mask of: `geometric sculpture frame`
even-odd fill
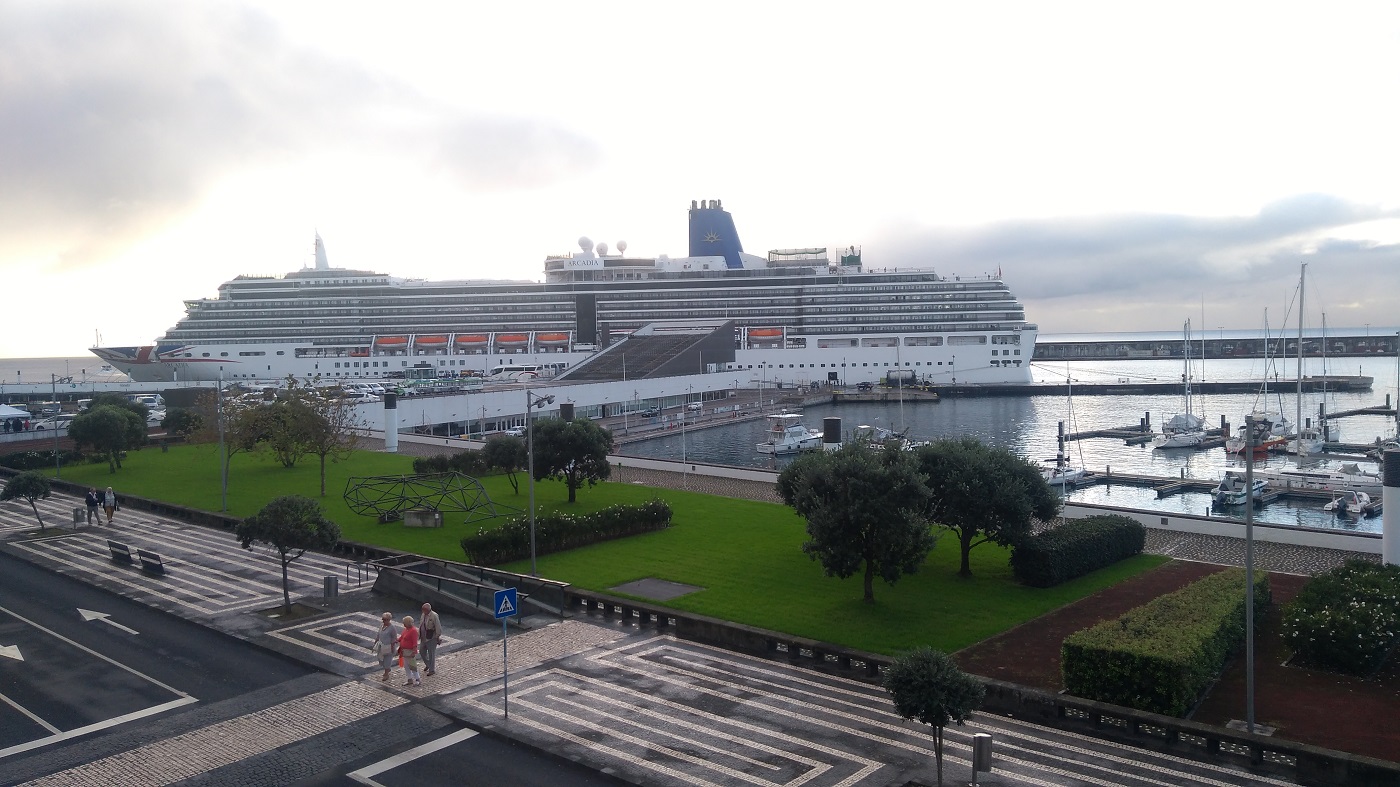
[[[352,511],[360,515],[375,514],[382,522],[400,519],[404,510],[426,508],[444,512],[457,511],[467,513],[466,523],[493,518],[504,513],[521,513],[522,509],[493,502],[478,479],[454,472],[405,476],[352,477],[348,479],[343,498]]]

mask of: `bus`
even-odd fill
[[[564,363],[546,363],[544,364],[516,364],[496,366],[489,370],[486,380],[496,382],[526,381],[552,378],[563,372],[568,365]]]

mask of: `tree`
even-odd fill
[[[51,492],[49,479],[43,472],[31,470],[17,475],[10,479],[0,491],[0,501],[7,501],[17,499],[26,500],[30,505],[40,525],[41,530],[45,530],[45,523],[37,510],[36,499],[49,499]]]
[[[961,671],[949,655],[926,647],[920,647],[897,658],[890,665],[883,679],[884,688],[892,695],[896,711],[903,719],[913,719],[934,727],[934,745],[938,785],[942,785],[944,727],[951,721],[961,726],[981,704],[985,695],[985,688],[980,681]]]
[[[873,584],[877,576],[892,586],[904,573],[915,573],[937,541],[922,514],[928,503],[929,492],[912,457],[906,451],[872,450],[868,443],[858,441],[844,445],[838,451],[802,456],[779,475],[777,489],[784,502],[807,520],[808,540],[801,546],[811,559],[820,561],[826,575],[846,579],[863,568],[864,601],[874,603]]]
[[[340,529],[337,524],[327,519],[316,500],[294,495],[275,498],[258,512],[235,525],[235,534],[245,550],[255,543],[266,544],[276,549],[280,556],[285,611],[290,612],[288,565],[300,557],[309,549],[331,549],[340,539]]]
[[[185,408],[173,408],[168,410],[165,418],[161,421],[161,425],[166,431],[182,438],[187,439],[203,430],[204,418],[196,411]]]
[[[78,446],[89,446],[95,451],[107,457],[109,464],[109,471],[114,474],[121,465],[121,454],[145,443],[147,430],[145,416],[133,408],[111,403],[91,406],[77,416],[69,426],[69,436]],[[141,410],[145,409],[144,405],[138,405]]]
[[[560,418],[545,417],[534,420],[534,479],[560,478],[568,485],[568,503],[576,503],[576,491],[585,481],[591,486],[610,477],[611,467],[607,458],[614,446],[612,432],[585,418],[578,418],[567,421]]]
[[[326,462],[328,458],[336,460],[348,457],[358,445],[360,430],[364,425],[352,404],[347,399],[325,395],[317,387],[320,378],[300,381],[290,375],[287,379],[286,396],[288,410],[305,452],[319,458],[320,496],[326,497]]]
[[[1031,534],[1035,519],[1049,521],[1059,513],[1059,500],[1044,479],[1036,465],[1006,449],[991,447],[971,437],[933,441],[916,451],[920,468],[927,477],[932,496],[925,514],[930,521],[956,533],[961,549],[960,576],[971,577],[970,554],[972,548],[988,541],[1010,547]]]
[[[519,482],[516,472],[527,467],[528,459],[526,440],[514,436],[496,435],[486,440],[482,452],[482,459],[488,467],[500,469],[505,472],[515,494],[519,494]]]

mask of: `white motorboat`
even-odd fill
[[[914,441],[907,436],[907,432],[898,432],[884,427],[867,425],[859,425],[853,431],[853,439],[867,441],[874,449],[882,449],[892,442],[896,443],[901,450],[914,450],[928,443],[925,441]]]
[[[1260,500],[1268,486],[1268,481],[1258,478],[1253,479],[1252,489],[1246,485],[1245,474],[1239,471],[1228,470],[1212,494],[1214,505],[1225,506],[1243,505],[1248,499]]]
[[[1271,486],[1284,491],[1295,489],[1340,493],[1349,490],[1364,492],[1372,496],[1380,496],[1382,483],[1379,473],[1364,471],[1355,463],[1347,463],[1337,469],[1289,467],[1277,470],[1255,467],[1254,476],[1268,481]]]
[[[823,437],[820,431],[808,428],[802,422],[802,416],[794,412],[768,416],[769,426],[767,433],[767,440],[756,445],[757,452],[778,455],[820,450],[823,446]]]
[[[1373,516],[1381,512],[1381,504],[1379,500],[1373,500],[1367,493],[1354,490],[1346,490],[1335,497],[1328,503],[1324,505],[1323,510],[1341,515],[1364,516]]]

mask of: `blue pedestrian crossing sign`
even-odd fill
[[[494,595],[494,614],[496,620],[518,615],[517,589],[512,587],[496,591]]]

